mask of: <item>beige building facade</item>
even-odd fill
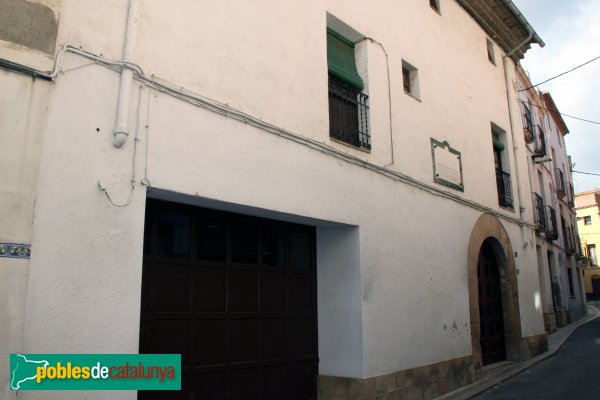
[[[575,197],[575,202],[577,214],[577,223],[579,234],[578,243],[580,244],[584,258],[583,261],[583,268],[585,288],[585,292],[588,300],[596,300],[600,299],[600,269],[598,256],[596,248],[600,246],[600,190],[596,190],[587,192],[577,193]]]
[[[16,399],[8,378],[8,353],[182,353],[185,370],[183,393],[188,398],[235,398],[370,399],[385,395],[430,399],[473,381],[482,366],[505,360],[527,359],[546,350],[552,297],[546,281],[556,282],[566,294],[560,310],[577,319],[581,304],[563,287],[568,269],[580,279],[567,243],[555,250],[555,275],[540,279],[540,252],[548,251],[548,240],[539,236],[531,181],[531,149],[522,130],[516,65],[532,43],[544,44],[511,2],[452,0],[367,3],[356,1],[179,2],[167,7],[162,1],[43,1],[5,0],[8,17],[0,30],[1,138],[13,146],[3,148],[0,196],[2,218],[0,270],[0,398]],[[155,398],[143,392],[86,392],[87,399]],[[80,399],[77,392],[20,392],[22,399]],[[567,200],[559,200],[566,227],[573,225]],[[22,30],[25,21],[34,21],[32,30]]]

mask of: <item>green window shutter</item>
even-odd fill
[[[499,138],[499,134],[496,132],[492,132],[493,146],[496,149],[500,151],[502,151],[505,149],[505,145],[501,142]]]
[[[356,67],[354,55],[354,44],[333,31],[327,29],[327,44],[328,70],[330,74],[360,91],[363,89],[364,85],[362,80],[358,74]]]

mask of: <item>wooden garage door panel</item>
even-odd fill
[[[148,265],[151,281],[149,284],[150,294],[149,292],[150,304],[154,312],[189,312],[190,308],[190,270],[189,266],[162,264]]]
[[[315,238],[314,228],[149,200],[145,232],[140,351],[147,353],[182,353],[182,392],[139,392],[139,398],[148,399],[262,399],[316,399],[317,349]]]
[[[191,278],[192,311],[197,312],[226,312],[226,270],[222,268],[210,268],[192,267]]]
[[[195,327],[192,333],[191,340],[193,351],[193,358],[195,366],[219,365],[224,365],[226,361],[226,331],[227,327],[225,319],[204,319],[194,321]]]
[[[273,360],[280,360],[286,358],[287,354],[287,318],[265,318],[261,320],[261,341],[262,359],[266,361]]]
[[[239,313],[258,312],[258,271],[254,270],[244,270],[230,269],[228,278],[229,284],[229,307],[228,311],[232,313]]]
[[[287,308],[287,288],[286,284],[287,274],[280,271],[262,271],[260,279],[261,286],[260,289],[260,311],[263,313],[282,312],[286,312]]]
[[[249,319],[228,319],[228,358],[230,363],[234,363],[254,361],[258,361],[259,355],[259,321],[253,317]]]

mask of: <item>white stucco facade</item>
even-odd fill
[[[298,2],[265,1],[244,3],[231,1],[189,2],[167,7],[160,1],[141,1],[132,62],[144,71],[133,82],[129,107],[129,136],[121,149],[112,146],[122,72],[88,55],[66,50],[54,81],[37,80],[0,70],[2,112],[15,119],[0,118],[0,136],[15,143],[16,149],[4,150],[9,165],[0,174],[9,185],[2,188],[3,242],[32,244],[31,259],[0,259],[0,322],[0,329],[2,398],[15,398],[7,383],[8,353],[138,353],[145,207],[148,197],[317,226],[319,375],[363,379],[472,355],[467,251],[474,226],[483,213],[496,217],[510,239],[516,271],[521,338],[543,335],[548,295],[540,285],[528,162],[521,128],[514,60],[502,60],[505,51],[495,43],[496,65],[488,60],[485,31],[456,1],[444,1],[439,14],[425,2],[388,2],[375,6],[356,1]],[[329,132],[326,29],[335,19],[364,37],[357,45],[357,65],[369,96],[369,116],[372,148],[367,152],[330,139]],[[58,15],[57,53],[65,43],[108,60],[121,60],[128,13],[127,2],[110,1],[99,4],[81,0],[45,3]],[[431,138],[461,152],[463,192],[434,183]],[[499,207],[492,147],[492,125],[500,129],[506,148],[503,161],[512,183],[513,207]],[[0,41],[0,57],[41,70],[52,70],[55,57]],[[419,100],[403,92],[402,60],[418,68]],[[81,392],[21,392],[20,399],[80,399]],[[136,392],[86,392],[86,399],[135,399]]]

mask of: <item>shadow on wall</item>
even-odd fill
[[[57,38],[58,22],[53,11],[48,7],[42,4],[30,2],[25,0],[2,0],[0,6],[2,10],[0,13],[0,39],[9,42],[13,43],[51,55],[54,54]]]

